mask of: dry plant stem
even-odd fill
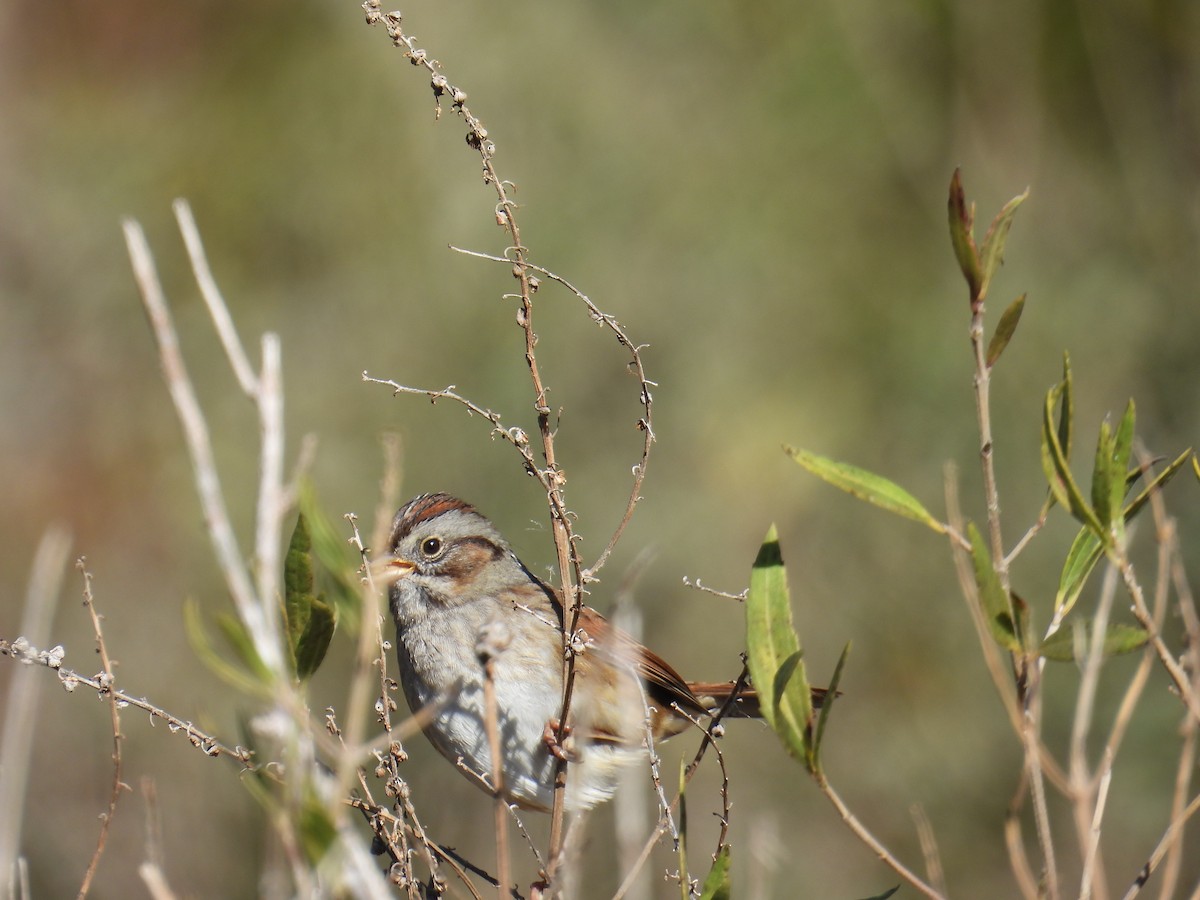
[[[1096,793],[1093,815],[1087,832],[1083,834],[1084,857],[1079,896],[1081,900],[1090,900],[1094,892],[1103,899],[1108,896],[1107,885],[1099,858],[1100,838],[1105,807],[1113,772],[1113,761],[1110,755],[1106,752],[1102,760],[1100,771],[1101,775]]]
[[[1023,897],[1027,900],[1041,900],[1042,894],[1038,881],[1033,872],[1027,856],[1021,830],[1020,815],[1024,799],[1028,792],[1028,769],[1022,768],[1018,785],[1009,804],[1004,826],[1005,839],[1011,867]]]
[[[255,557],[259,601],[264,604],[278,596],[281,550],[282,518],[286,510],[283,485],[284,445],[281,345],[277,335],[268,332],[262,336],[262,374],[256,377],[210,268],[190,207],[184,199],[176,199],[173,208],[197,282],[231,367],[243,392],[258,408],[261,434],[260,475],[256,524]]]
[[[994,446],[990,420],[990,370],[987,364],[983,329],[984,297],[973,298],[970,337],[975,363],[974,383],[978,424],[980,435],[980,457],[993,565],[1007,598],[1010,590],[1008,560],[1005,554],[1001,527],[999,498],[994,465]],[[1024,697],[1020,732],[1031,777],[1030,786],[1034,803],[1034,815],[1045,868],[1046,893],[1049,900],[1056,900],[1059,895],[1057,868],[1047,808],[1040,739],[1039,699],[1028,694]],[[1023,658],[1016,656],[1013,660],[1018,682],[1025,682],[1029,692],[1040,679],[1039,665],[1029,666]]]
[[[963,595],[966,599],[987,665],[1012,725],[1022,744],[1028,781],[1023,778],[1021,790],[1028,789],[1034,802],[1034,812],[1046,873],[1046,895],[1052,899],[1058,897],[1057,870],[1046,807],[1044,776],[1048,769],[1055,783],[1065,788],[1066,778],[1042,744],[1040,737],[1040,666],[1025,666],[1027,681],[1024,709],[1020,708],[1014,696],[1009,673],[1005,672],[998,650],[985,621],[970,561],[962,547],[952,540],[955,566]],[[1006,828],[1011,861],[1026,896],[1034,896],[1025,891],[1029,878],[1025,877],[1027,866],[1020,840],[1020,826],[1014,810],[1020,807],[1015,801]],[[947,466],[945,484],[948,517],[954,530],[961,531],[963,520],[958,501],[956,477],[952,466]]]
[[[201,238],[189,205],[186,200],[179,198],[174,201],[172,206],[188,255],[194,276],[238,383],[244,393],[251,397],[257,390],[257,378],[237,334],[236,328],[209,266]]]
[[[992,558],[1005,593],[1009,591],[1009,579],[1001,529],[999,498],[994,466],[994,449],[990,418],[990,370],[987,364],[984,337],[984,303],[982,297],[972,301],[972,317],[970,325],[970,336],[975,362],[974,384],[978,425],[980,436],[980,456]]]
[[[1175,520],[1167,515],[1161,492],[1157,492],[1150,498],[1159,544],[1170,552],[1166,580],[1174,587],[1179,615],[1186,633],[1186,649],[1181,658],[1193,678],[1193,685],[1200,691],[1200,620],[1184,567],[1178,543],[1178,533]],[[1164,899],[1174,896],[1183,860],[1183,844],[1185,808],[1195,765],[1198,721],[1193,716],[1185,716],[1181,726],[1182,744],[1177,767],[1175,789],[1172,800],[1171,821],[1181,823],[1175,832],[1177,838],[1168,846],[1159,896]],[[1167,587],[1161,580],[1157,587],[1154,613],[1156,623],[1160,629],[1165,615]]]
[[[84,676],[73,670],[61,666],[58,661],[45,652],[39,653],[36,649],[17,641],[10,641],[0,638],[0,655],[45,666],[57,672],[60,681],[68,692],[72,692],[80,685],[88,687],[102,697],[110,694],[119,703],[146,711],[153,719],[159,719],[167,723],[172,732],[181,731],[187,735],[189,742],[210,757],[226,756],[237,761],[247,768],[252,764],[252,752],[241,747],[230,748],[212,736],[197,728],[191,723],[177,717],[143,699],[105,685],[101,679]]]
[[[387,643],[383,634],[383,619],[378,607],[379,595],[358,529],[356,516],[346,515],[352,530],[351,542],[359,552],[362,560],[363,583],[359,594],[362,606],[362,619],[359,628],[354,668],[347,700],[349,709],[346,728],[346,741],[350,747],[361,747],[366,734],[369,704],[368,699],[372,691],[374,669],[378,668],[380,697],[377,706],[385,731],[390,740],[391,730],[390,715],[392,702],[388,690],[385,647]],[[361,772],[361,757],[351,752],[339,753],[337,770],[338,784],[337,797],[347,796],[352,782]],[[335,822],[339,824],[344,820],[344,808],[339,803],[337,810],[333,811]]]
[[[1042,764],[1043,757],[1041,741],[1042,703],[1043,695],[1041,685],[1041,665],[1026,666],[1027,684],[1022,736],[1025,766],[1030,776],[1029,782],[1035,825],[1042,854],[1044,871],[1044,889],[1049,900],[1058,900],[1059,890],[1057,864],[1047,802],[1045,779]]]
[[[1133,612],[1139,623],[1150,634],[1150,641],[1159,659],[1173,682],[1191,717],[1200,722],[1200,698],[1188,675],[1166,646],[1147,606],[1142,588],[1136,577],[1132,564],[1123,548],[1119,547],[1116,553],[1116,564],[1133,600]]]
[[[686,575],[682,579],[682,583],[687,587],[712,595],[740,602],[744,602],[748,595],[749,588],[746,588],[738,594],[722,591],[705,586],[701,582],[699,578],[692,580]]]
[[[1104,641],[1118,584],[1115,570],[1111,566],[1106,569],[1092,624],[1092,638],[1084,659],[1076,702],[1068,755],[1070,798],[1079,846],[1084,849],[1084,864],[1081,878],[1080,899],[1091,897],[1093,881],[1097,885],[1099,896],[1107,897],[1107,890],[1099,855],[1100,821],[1098,817],[1103,807],[1101,793],[1093,791],[1093,780],[1087,760],[1086,749],[1092,722],[1104,653]],[[1105,788],[1110,778],[1115,749],[1110,743],[1104,754],[1097,775],[1101,788]]]
[[[492,780],[494,795],[493,802],[497,860],[497,877],[499,898],[505,898],[512,882],[509,851],[508,828],[509,810],[503,795],[505,789],[498,705],[495,687],[495,658],[489,654],[484,658],[484,691],[487,739],[492,762]]]
[[[283,672],[284,662],[275,616],[261,605],[239,550],[217,473],[209,431],[181,354],[177,336],[148,245],[140,225],[132,219],[125,219],[123,226],[131,261],[146,312],[157,341],[165,380],[183,427],[196,478],[198,492],[218,562],[240,617],[245,624],[261,659],[274,672]]]
[[[583,571],[584,584],[604,566],[627,526],[640,499],[640,491],[645,478],[647,465],[654,440],[652,408],[653,400],[651,388],[658,385],[647,378],[641,355],[644,345],[636,345],[614,317],[601,311],[586,294],[566,279],[543,267],[526,262],[526,268],[564,287],[584,304],[592,320],[613,333],[630,355],[630,367],[638,379],[640,388],[640,402],[645,415],[636,423],[643,436],[643,445],[639,462],[632,469],[633,481],[623,515],[608,542],[592,565]],[[512,264],[512,259],[451,246],[457,252],[491,261]]]
[[[1159,842],[1131,885],[1123,896],[1123,900],[1133,900],[1140,892],[1170,849],[1179,842],[1180,835],[1186,822],[1200,809],[1200,795],[1196,795],[1184,809],[1179,817],[1173,818]]]
[[[910,808],[910,813],[913,819],[925,864],[925,868],[928,880],[939,893],[946,894],[946,887],[944,877],[944,871],[936,838],[931,822],[920,804],[914,803]]]
[[[1018,706],[1010,667],[1006,667],[999,648],[992,636],[985,620],[970,560],[964,547],[955,540],[951,540],[952,556],[962,595],[966,601],[979,641],[984,660],[1015,735],[1020,739],[1023,733],[1023,714]],[[948,517],[953,531],[961,533],[964,523],[958,497],[956,470],[952,462],[945,467],[944,488]],[[1068,782],[1067,776],[1047,749],[1038,741],[1041,768],[1059,790],[1066,790]]]
[[[101,817],[101,824],[96,847],[85,874],[78,896],[82,900],[88,893],[106,845],[109,829],[116,810],[122,788],[128,787],[122,783],[122,763],[119,703],[111,691],[115,681],[112,661],[109,655],[103,634],[100,615],[96,611],[91,585],[91,574],[86,570],[84,558],[80,558],[76,564],[83,578],[83,603],[89,614],[102,666],[102,672],[98,679],[104,687],[100,695],[108,699],[112,737],[112,752],[113,772],[107,810]]]
[[[994,446],[990,420],[990,370],[987,364],[984,337],[984,297],[973,298],[970,337],[975,363],[974,383],[978,424],[980,435],[980,457],[993,565],[1007,598],[1010,590],[1008,560],[1005,554],[1001,527],[999,498],[994,465]],[[1045,868],[1045,888],[1049,900],[1056,900],[1059,895],[1057,868],[1045,797],[1045,785],[1041,763],[1039,712],[1032,706],[1039,705],[1038,698],[1026,695],[1023,702],[1021,736],[1025,751],[1026,764],[1030,769],[1035,820]],[[1035,675],[1031,670],[1041,666],[1030,666],[1018,654],[1013,661],[1019,683],[1026,682],[1031,691],[1035,680],[1040,680],[1040,672]]]
[[[944,900],[945,895],[903,865],[852,813],[822,773],[813,777],[822,792],[835,808],[843,821],[857,837],[873,851],[877,857],[917,890],[928,897]]]
[[[0,830],[0,895],[16,897],[29,895],[18,893],[16,881],[20,838],[41,683],[39,674],[29,666],[21,666],[11,679],[0,731],[0,820],[4,825]],[[61,526],[52,526],[43,535],[35,553],[25,597],[20,634],[35,646],[45,644],[48,639],[70,548],[70,536]]]
[[[1169,822],[1180,824],[1174,833],[1175,838],[1168,847],[1163,867],[1162,882],[1159,893],[1160,900],[1168,900],[1175,895],[1175,889],[1178,883],[1183,859],[1183,843],[1186,803],[1196,759],[1197,728],[1195,720],[1186,716],[1182,725],[1183,741],[1176,771],[1175,785]]]
[[[533,320],[533,293],[537,288],[515,213],[516,205],[508,194],[511,183],[500,178],[493,163],[495,147],[481,121],[468,110],[466,92],[451,84],[428,54],[416,45],[415,39],[403,32],[400,13],[380,13],[378,0],[367,0],[363,5],[369,25],[382,22],[395,46],[404,48],[411,63],[428,71],[440,115],[440,98],[447,94],[452,100],[452,107],[469,127],[468,144],[480,154],[485,184],[490,184],[496,193],[495,221],[508,232],[511,241],[507,255],[519,285],[519,308],[516,319],[524,335],[525,356],[534,394],[534,404],[545,465],[546,491],[557,557],[561,594],[567,611],[564,617],[563,697],[559,720],[563,729],[568,726],[575,672],[573,641],[581,608],[582,567],[576,549],[563,492],[565,478],[557,459],[547,388],[536,355],[537,336]],[[562,858],[566,760],[559,759],[556,764],[547,878],[551,885]]]

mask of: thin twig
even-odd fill
[[[84,876],[78,895],[79,900],[87,896],[106,845],[108,835],[122,789],[127,787],[122,781],[122,761],[119,704],[112,691],[115,681],[114,667],[104,639],[100,616],[96,610],[91,585],[92,575],[86,568],[86,561],[81,557],[76,564],[83,578],[83,603],[89,615],[103,670],[97,677],[102,686],[101,696],[108,700],[112,738],[112,754],[113,772],[107,810],[102,816],[96,847]]]
[[[704,586],[698,577],[694,582],[685,575],[682,579],[683,584],[688,587],[715,596],[740,602],[744,602],[748,595],[749,588],[745,588],[740,592],[736,594],[731,593]]]
[[[65,690],[72,693],[81,685],[89,688],[102,697],[110,695],[118,704],[132,706],[148,713],[152,719],[164,720],[172,733],[183,732],[191,744],[210,757],[226,756],[250,768],[254,753],[239,746],[231,748],[192,724],[152,704],[144,698],[138,698],[105,684],[104,679],[85,676],[61,665],[65,656],[61,647],[39,651],[23,638],[10,641],[0,638],[0,657],[10,657],[22,662],[40,665],[55,671]]]
[[[506,650],[511,636],[490,634],[480,636],[476,651],[484,670],[485,729],[491,760],[491,772],[493,791],[494,828],[497,859],[497,879],[499,883],[499,897],[503,900],[512,882],[508,834],[508,805],[504,796],[506,785],[500,726],[500,716],[495,679],[496,656]]]
[[[894,872],[927,897],[944,900],[944,894],[902,864],[857,818],[850,810],[826,778],[822,776],[815,779],[821,791],[835,808],[843,821],[857,837],[873,851],[879,859],[891,868]]]
[[[184,241],[194,276],[236,378],[243,392],[248,396],[253,396],[258,390],[258,379],[237,333],[236,327],[210,268],[199,232],[189,204],[184,198],[178,198],[172,204],[178,226]]]
[[[1122,900],[1131,900],[1138,895],[1171,847],[1178,843],[1179,835],[1187,821],[1200,809],[1200,795],[1196,795],[1183,810],[1180,816],[1172,818],[1159,842],[1125,894]]]

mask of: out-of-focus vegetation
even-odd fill
[[[536,260],[572,280],[648,347],[658,438],[641,508],[591,600],[604,609],[637,554],[655,552],[637,588],[648,640],[690,677],[734,677],[741,609],[681,586],[681,576],[740,591],[767,523],[777,522],[813,682],[855,642],[822,758],[851,805],[901,857],[921,858],[908,808],[920,802],[939,840],[952,893],[1001,897],[1011,890],[1000,830],[1020,751],[1000,714],[942,545],[807,478],[779,448],[786,440],[885,473],[940,509],[943,460],[958,460],[968,504],[979,496],[965,293],[945,233],[945,183],[961,164],[984,211],[1032,186],[993,293],[995,310],[1028,290],[1026,315],[992,385],[998,475],[1010,523],[1031,521],[1046,494],[1038,456],[1040,403],[1071,349],[1081,434],[1134,396],[1149,452],[1171,454],[1198,439],[1197,258],[1200,239],[1200,14],[1190,3],[696,3],[408,3],[404,22],[470,96],[498,146],[497,167],[519,186],[523,235]],[[496,252],[502,239],[461,123],[447,111],[436,124],[430,90],[350,2],[160,4],[118,0],[104,4],[10,5],[0,14],[0,472],[0,633],[15,636],[28,563],[43,528],[64,521],[96,577],[93,587],[124,687],[232,736],[238,710],[186,647],[182,601],[223,604],[180,438],[126,261],[118,217],[136,214],[152,239],[233,495],[249,496],[256,461],[246,439],[254,421],[222,363],[169,215],[172,197],[190,199],[226,297],[248,342],[265,328],[282,333],[290,450],[310,431],[321,441],[312,478],[328,511],[371,514],[380,472],[379,432],[404,435],[406,494],[446,488],[478,504],[539,572],[553,559],[542,496],[477,418],[360,383],[360,372],[459,391],[527,427],[533,418],[507,269],[450,252],[448,244]],[[540,292],[541,361],[562,415],[559,444],[586,557],[604,546],[638,452],[636,388],[613,341],[567,295]],[[823,896],[863,896],[891,883],[757,725],[731,723],[726,747],[734,777],[734,886],[814,884]],[[135,717],[126,716],[126,779],[156,778],[171,882],[193,896],[253,896],[263,834],[255,805],[230,773]],[[22,846],[41,897],[76,890],[106,801],[110,741],[105,707],[47,686]],[[1181,713],[1157,672],[1109,797],[1131,840],[1108,851],[1109,877],[1123,886],[1153,847],[1168,799],[1161,739]],[[419,741],[411,745],[415,799],[444,812],[426,825],[451,844],[489,846],[485,801]],[[96,895],[132,893],[143,845],[141,814],[132,796],[119,811]],[[1052,591],[1075,528],[1062,522],[1031,551],[1014,587],[1022,595]],[[96,669],[86,618],[67,601],[53,631],[78,669]],[[351,653],[339,636],[313,685],[315,710],[340,693],[337,664]],[[1170,497],[1186,544],[1198,531],[1194,482]],[[1066,671],[1047,699],[1052,740],[1056,698],[1069,711],[1075,677]],[[244,531],[254,510],[234,508]],[[703,791],[689,789],[694,821]]]

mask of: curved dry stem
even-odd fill
[[[845,824],[856,836],[874,852],[879,859],[917,890],[926,896],[938,900],[945,900],[945,895],[926,882],[905,866],[858,820],[824,776],[819,776],[814,778],[822,792],[835,808]]]

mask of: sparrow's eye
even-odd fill
[[[420,548],[421,552],[426,558],[432,558],[436,556],[441,552],[443,545],[443,541],[438,537],[430,537],[421,542]]]

